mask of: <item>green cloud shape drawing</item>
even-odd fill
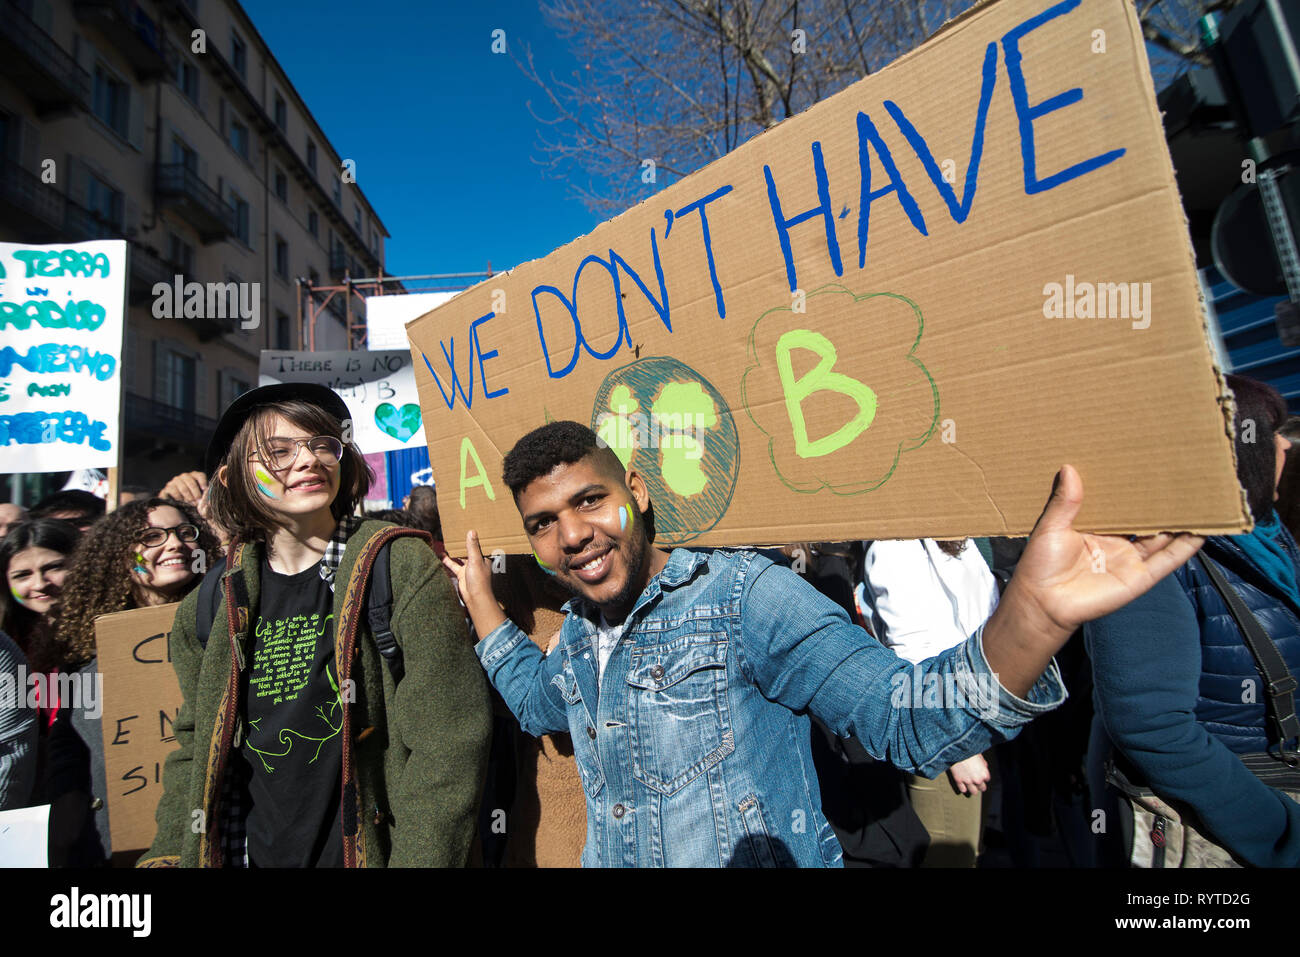
[[[934,434],[940,419],[939,389],[922,361],[915,354],[924,332],[924,319],[917,304],[903,295],[885,292],[858,295],[836,283],[808,292],[803,313],[788,305],[771,308],[758,317],[748,338],[748,363],[741,380],[741,403],[755,426],[767,436],[768,457],[780,481],[793,491],[811,494],[826,488],[836,495],[858,495],[880,488],[895,473],[903,453],[921,447]],[[907,351],[882,356],[872,352],[865,361],[889,386],[882,394],[862,380],[858,366],[849,374],[835,368],[837,351],[825,332],[845,338],[842,329],[860,335],[863,328],[889,330]],[[803,414],[804,401],[820,392],[856,402],[859,412],[829,435],[810,440]],[[816,354],[819,361],[813,369],[796,378],[791,356],[796,352]],[[865,470],[870,474],[850,481],[837,481],[834,472],[845,472],[844,456],[853,456],[853,470]],[[818,312],[830,312],[837,318],[834,326],[813,317]],[[853,326],[842,321],[845,314],[853,314]],[[869,446],[859,439],[864,433],[871,439]],[[760,359],[760,348],[769,361]]]

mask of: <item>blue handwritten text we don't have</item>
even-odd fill
[[[979,101],[973,121],[969,156],[960,196],[944,174],[926,140],[899,103],[883,99],[881,107],[923,169],[955,225],[966,223],[974,205],[984,151],[988,114],[998,79],[999,47],[1015,113],[1025,195],[1041,195],[1114,163],[1128,152],[1124,147],[1106,149],[1049,174],[1039,167],[1035,122],[1085,99],[1082,88],[1074,87],[1032,103],[1023,66],[1022,43],[1041,27],[1078,9],[1082,0],[1063,0],[1018,24],[985,48],[979,79]],[[575,269],[568,295],[553,283],[535,285],[530,296],[543,360],[550,378],[563,379],[575,370],[582,352],[602,362],[615,357],[623,346],[633,346],[625,313],[625,278],[640,291],[670,334],[673,328],[669,298],[670,278],[664,274],[657,229],[651,227],[648,244],[656,291],[611,247],[607,257],[587,255]],[[879,125],[868,112],[859,111],[855,117],[858,146],[859,204],[856,235],[858,270],[866,269],[872,205],[887,198],[897,201],[913,228],[923,236],[931,235],[920,204],[904,179]],[[827,258],[836,276],[845,275],[821,141],[809,145],[818,205],[791,213],[782,204],[776,176],[769,165],[763,167],[767,200],[790,291],[799,289],[798,272],[790,239],[791,230],[805,222],[822,222]],[[439,342],[446,371],[440,375],[427,356],[422,356],[450,411],[458,393],[466,409],[472,407],[476,366],[484,400],[507,395],[509,388],[489,389],[484,362],[498,356],[498,350],[483,351],[480,328],[497,313],[491,312],[471,322],[463,376],[456,363],[456,338]],[[677,220],[698,211],[703,255],[697,262],[710,276],[717,318],[726,317],[726,304],[709,226],[709,204],[747,201],[730,185],[725,185],[676,210],[664,210],[666,243]],[[612,300],[591,308],[588,315],[618,315],[618,337],[609,349],[594,348],[578,314],[577,288],[584,269],[594,266],[606,272],[611,280]],[[554,359],[543,327],[541,301],[557,302],[573,324],[574,340],[569,356]],[[873,182],[872,157],[884,174],[884,183]],[[1073,18],[1069,25],[1091,31],[1092,24]],[[846,206],[837,216],[844,219],[852,212]]]

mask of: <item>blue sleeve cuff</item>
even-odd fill
[[[963,655],[958,655],[955,661],[957,680],[969,701],[974,702],[982,717],[987,723],[1010,729],[1019,728],[1042,714],[1057,708],[1069,697],[1054,658],[1029,690],[1027,700],[1014,695],[1003,686],[988,664],[982,646],[983,625],[965,643]]]
[[[475,651],[483,667],[489,670],[516,649],[521,642],[528,641],[528,637],[514,622],[508,619],[478,642],[475,646]]]

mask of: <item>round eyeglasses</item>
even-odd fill
[[[287,469],[296,460],[299,447],[304,446],[325,465],[333,465],[338,463],[343,453],[343,444],[337,437],[321,435],[305,439],[296,439],[276,436],[266,439],[263,450],[263,459],[266,465],[275,470]],[[250,456],[255,459],[260,456]]]
[[[199,537],[199,529],[193,524],[187,523],[168,528],[156,527],[148,527],[140,537],[141,543],[148,547],[156,547],[164,544],[171,532],[175,531],[179,541],[183,543],[191,543],[197,541]]]

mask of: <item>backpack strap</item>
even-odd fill
[[[367,621],[378,651],[384,659],[396,685],[404,675],[404,655],[391,629],[394,602],[390,568],[390,546],[393,540],[403,537],[416,537],[422,539],[432,548],[432,537],[428,532],[408,527],[395,526],[382,529],[367,541],[351,572],[346,587],[348,595],[365,596]]]
[[[1216,589],[1224,599],[1241,632],[1258,670],[1263,676],[1267,692],[1266,704],[1271,726],[1280,743],[1286,763],[1294,765],[1297,759],[1286,747],[1287,742],[1300,736],[1300,721],[1297,717],[1294,698],[1297,682],[1290,672],[1279,650],[1236,591],[1228,582],[1213,560],[1201,553],[1197,557]]]
[[[335,623],[335,666],[340,689],[348,687],[352,677],[360,620],[359,614],[367,587],[373,584],[373,568],[378,555],[386,552],[393,539],[409,535],[422,537],[431,547],[431,536],[416,529],[388,526],[373,534],[363,545],[346,582],[341,613]],[[344,867],[366,867],[367,853],[364,830],[361,825],[360,788],[352,747],[354,736],[352,721],[353,716],[348,697],[344,699],[342,714],[342,775],[341,808]],[[367,620],[377,622],[391,639],[392,582],[384,575],[388,593],[387,610],[380,604],[373,617],[367,604]],[[385,658],[396,681],[401,668],[399,656],[396,670],[393,656]],[[394,639],[389,648],[398,650]]]
[[[221,587],[221,582],[226,569],[226,557],[222,556],[212,567],[201,580],[197,605],[196,638],[201,648],[205,648],[213,625],[223,605],[225,596]]]

